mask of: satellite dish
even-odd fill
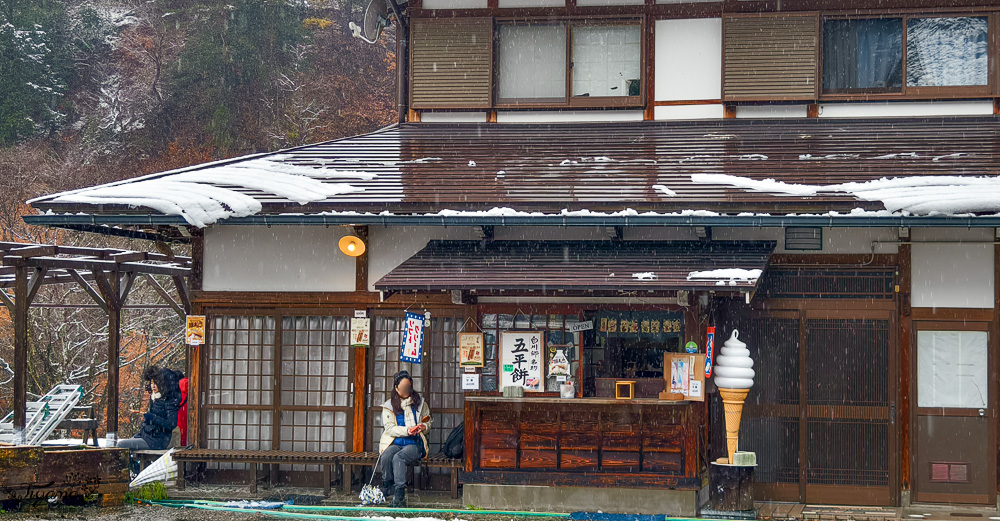
[[[380,35],[382,30],[390,25],[388,10],[388,6],[385,0],[370,0],[365,9],[364,16],[363,25],[359,26],[353,22],[349,22],[349,27],[354,37],[359,38],[371,44],[375,44]]]

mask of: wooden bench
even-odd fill
[[[178,464],[178,476],[177,485],[179,489],[183,489],[186,466],[187,462],[240,463],[246,464],[250,466],[251,492],[257,493],[258,473],[258,465],[265,464],[300,464],[319,465],[323,467],[324,477],[324,491],[326,495],[330,495],[333,469],[339,462],[344,453],[309,452],[273,450],[228,450],[206,449],[190,449],[173,452],[173,457]]]
[[[418,489],[422,489],[421,482],[425,477],[427,469],[434,468],[446,468],[451,470],[451,497],[458,499],[459,470],[464,467],[464,460],[448,458],[440,455],[432,455],[418,461],[414,466],[418,468],[420,479],[407,479],[411,486],[416,483]],[[351,453],[342,455],[340,462],[343,468],[342,474],[343,493],[350,494],[354,467],[374,467],[379,457],[379,452],[363,452],[361,453]]]
[[[78,415],[83,413],[83,417],[65,419],[56,426],[57,430],[74,431],[79,430],[84,432],[83,441],[85,445],[90,439],[93,446],[98,448],[98,444],[96,432],[99,426],[99,422],[95,417],[94,405],[79,405],[73,407],[71,411],[71,415]]]
[[[130,452],[136,459],[139,462],[140,470],[144,469],[161,457],[168,451],[166,450],[141,449],[143,450],[134,450]]]

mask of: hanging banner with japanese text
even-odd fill
[[[543,344],[543,333],[539,331],[503,331],[500,335],[501,388],[508,386],[522,386],[527,391],[544,391]]]
[[[619,311],[600,311],[594,325],[598,335],[610,338],[639,338],[657,342],[663,342],[672,337],[684,338],[684,327],[683,313],[677,312]]]
[[[403,340],[401,348],[400,360],[413,363],[421,363],[422,355],[424,331],[425,320],[424,315],[408,312],[405,318]]]

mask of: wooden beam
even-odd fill
[[[190,295],[186,281],[183,276],[174,276],[172,277],[180,300],[183,307],[186,312],[190,313],[191,307],[191,302]]]
[[[154,290],[166,304],[170,306],[179,316],[182,320],[186,318],[186,313],[173,299],[169,294],[165,288],[149,274],[142,274],[143,278],[148,281]]]
[[[105,272],[103,271],[94,271],[93,273],[95,281],[102,296],[108,306],[109,310],[120,309],[121,307],[121,303],[117,291],[113,289]],[[113,272],[115,277],[117,277],[117,272]]]
[[[189,274],[190,269],[182,267],[131,262],[119,263],[109,260],[60,258],[50,257],[36,257],[22,260],[30,266],[50,268],[73,269],[79,269],[93,271],[132,271],[171,276],[184,276]],[[4,264],[8,263],[8,259],[17,260],[21,257],[9,257],[4,257]]]
[[[32,272],[26,297],[26,305],[30,306],[39,289],[42,285],[48,268],[35,268]]]
[[[24,247],[11,249],[7,251],[7,254],[24,258],[55,255],[57,250],[56,246],[50,245],[29,245]]]
[[[13,318],[14,322],[14,365],[13,386],[14,390],[13,403],[14,411],[13,434],[13,440],[15,444],[22,444],[24,440],[26,421],[26,400],[28,333],[27,323],[28,315],[28,268],[22,265],[17,268],[16,277]]]
[[[110,259],[111,260],[117,263],[134,262],[142,261],[148,259],[148,254],[145,252],[124,252],[122,253],[117,253],[109,255]]]
[[[96,290],[75,270],[66,270],[71,276],[98,305],[106,314],[108,311],[108,305]]]
[[[14,302],[10,296],[7,293],[5,289],[0,288],[0,301],[7,307],[9,312],[12,314],[14,313]]]
[[[356,291],[367,291],[368,286],[369,244],[369,228],[366,226],[355,226],[354,231],[358,238],[360,238],[365,245],[365,252],[356,258],[356,282],[355,287]]]
[[[119,291],[119,295],[121,307],[124,307],[128,296],[133,286],[135,280],[136,274],[133,272],[125,272],[124,277],[124,284],[120,287]]]

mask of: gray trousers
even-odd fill
[[[421,444],[411,444],[406,446],[390,445],[382,454],[380,464],[383,483],[393,482],[395,487],[406,487],[406,472],[407,466],[417,462],[424,454],[424,450]]]
[[[145,439],[137,436],[131,438],[121,439],[117,441],[116,448],[124,448],[134,450],[144,450],[149,449],[149,446]]]

